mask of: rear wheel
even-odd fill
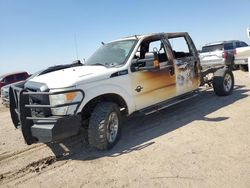
[[[248,70],[248,65],[240,65],[240,70],[244,72],[247,72]]]
[[[107,150],[112,148],[118,141],[120,137],[121,131],[121,117],[120,110],[117,104],[110,102],[101,102],[96,106],[91,115],[89,123],[88,136],[90,146],[91,145],[98,149],[103,150]]]
[[[231,94],[233,90],[234,84],[234,77],[232,71],[228,69],[220,69],[215,72],[213,80],[213,86],[215,94],[219,96],[226,96]]]

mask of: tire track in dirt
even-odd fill
[[[86,147],[86,143],[83,143],[82,135],[78,135],[78,136],[68,139],[62,143],[56,143],[48,145],[44,144],[35,145],[23,150],[11,153],[3,154],[5,155],[0,156],[0,164],[1,168],[0,175],[0,185],[17,184],[14,182],[23,182],[48,170],[57,168],[67,163],[69,158],[73,155],[81,152]]]
[[[55,156],[50,156],[45,158],[44,158],[37,161],[33,162],[22,168],[14,170],[1,174],[0,175],[0,186],[2,183],[2,185],[10,182],[13,180],[20,178],[24,176],[29,173],[36,172],[41,172],[42,170],[57,161]]]
[[[37,144],[29,146],[21,144],[20,145],[21,131],[17,130],[18,132],[12,135],[3,137],[6,139],[10,139],[6,143],[4,139],[2,139],[2,143],[10,145],[12,144],[12,147],[5,147],[2,150],[0,154],[0,185],[12,184],[15,182],[22,181],[38,175],[38,174],[50,169],[49,167],[53,166],[52,169],[64,164],[67,162],[72,154],[79,153],[86,144],[84,139],[82,135],[80,135],[67,139],[62,142],[47,145],[45,144]],[[1,131],[4,131],[12,133],[11,130],[12,123],[8,112],[8,108],[5,108],[0,102],[0,107],[1,117],[4,121],[1,122]],[[17,147],[13,147],[14,145]]]
[[[20,155],[25,154],[23,153],[28,152],[32,150],[39,149],[46,147],[46,145],[42,144],[38,144],[40,145],[35,145],[31,146],[28,148],[21,150],[17,151],[10,153],[12,152],[7,152],[0,154],[0,162],[7,159],[12,158],[18,157]]]

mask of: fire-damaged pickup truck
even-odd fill
[[[162,33],[131,36],[103,44],[84,64],[80,63],[69,66],[60,66],[44,71],[28,81],[11,86],[10,91],[10,111],[13,122],[16,128],[20,128],[27,144],[32,144],[38,142],[51,142],[63,139],[78,134],[81,127],[85,127],[87,131],[89,144],[101,150],[111,149],[120,138],[123,118],[136,112],[147,114],[160,110],[197,95],[201,85],[208,84],[213,86],[215,93],[220,96],[225,96],[231,94],[234,86],[234,79],[231,69],[225,66],[215,67],[204,70],[202,69],[196,47],[187,32],[180,33]]]

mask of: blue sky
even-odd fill
[[[53,65],[69,63],[76,59],[75,38],[77,42],[79,59],[87,58],[99,47],[101,42],[105,42],[125,36],[130,35],[154,32],[174,32],[185,31],[189,32],[199,50],[204,43],[222,40],[234,39],[243,40],[250,44],[250,39],[247,39],[246,28],[250,26],[249,0],[211,0],[207,1],[195,0],[183,1],[185,0],[177,0],[173,1],[163,0],[151,1],[153,0],[108,0],[102,1],[93,0],[89,1],[65,0],[0,0],[0,75],[4,73],[20,70],[25,70],[31,73],[46,67]]]

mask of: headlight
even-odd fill
[[[72,102],[76,96],[77,94],[77,92],[70,92],[68,93],[63,94],[51,95],[49,97],[50,101],[50,105],[55,106],[53,105],[58,105]],[[66,115],[68,108],[68,106],[64,106],[66,107],[51,108],[51,111],[53,115]]]

